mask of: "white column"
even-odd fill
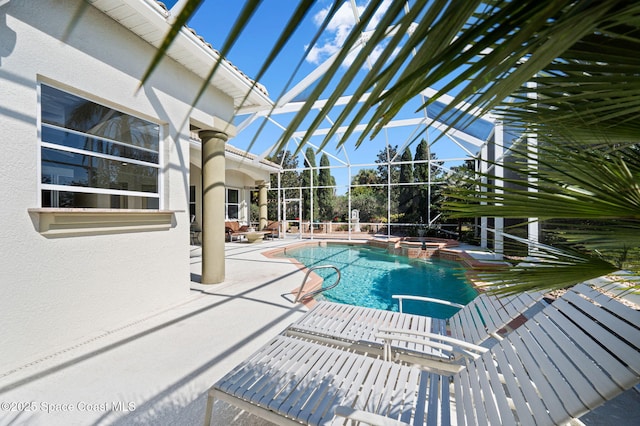
[[[528,151],[528,164],[529,170],[538,170],[538,143],[537,134],[532,133],[526,136]],[[537,250],[536,248],[539,241],[540,230],[538,218],[528,218],[528,229],[527,236],[529,241],[534,244],[529,244],[528,253],[530,255],[535,255]],[[536,99],[535,88],[535,83],[530,82],[526,86],[533,90],[528,95],[529,98]],[[527,179],[530,184],[537,184],[538,179],[529,172]],[[538,190],[529,186],[529,192],[536,192]]]
[[[486,185],[487,181],[486,173],[488,172],[488,165],[487,161],[488,157],[488,144],[484,144],[480,152],[479,167],[481,175],[480,180],[481,184],[480,191],[481,193],[487,191]],[[486,248],[488,247],[488,221],[486,216],[480,217],[480,243],[481,247]],[[486,204],[486,202],[481,202],[481,204]]]
[[[494,145],[494,153],[495,159],[494,174],[495,178],[496,194],[503,194],[504,178],[504,169],[503,165],[504,161],[504,155],[503,126],[502,122],[496,122],[495,128]],[[494,252],[498,258],[502,258],[504,254],[504,217],[494,217]]]

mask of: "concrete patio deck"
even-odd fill
[[[0,370],[0,425],[200,425],[203,421],[208,387],[304,313],[305,307],[295,307],[283,296],[301,283],[304,273],[287,260],[269,259],[261,255],[263,251],[290,244],[292,240],[274,240],[258,244],[226,243],[226,282],[218,285],[200,285],[200,247],[191,247],[192,281],[189,297],[170,308],[111,329],[69,347],[53,349],[51,353],[37,360],[26,360],[22,368],[6,371]],[[637,391],[632,390],[631,399],[612,401],[618,404],[598,411],[598,416],[586,424],[628,423],[630,414],[637,421]],[[265,425],[269,423],[217,401],[214,413],[213,425]]]
[[[191,247],[192,281],[190,296],[173,307],[104,332],[68,348],[59,348],[50,354],[12,371],[0,371],[0,425],[123,425],[142,424],[165,425],[199,425],[203,423],[207,389],[228,371],[301,315],[305,308],[296,307],[281,295],[300,285],[304,275],[290,261],[264,258],[260,252],[291,242],[277,240],[256,244],[226,243],[226,282],[218,285],[202,285],[198,283],[201,269],[199,247]],[[217,416],[214,425],[240,424],[246,416],[234,409],[225,410],[225,416]],[[65,330],[54,330],[62,335]]]

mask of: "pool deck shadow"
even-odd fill
[[[204,418],[207,391],[212,384],[307,311],[304,306],[292,304],[285,296],[301,284],[305,272],[286,259],[267,258],[262,252],[291,244],[292,240],[273,240],[259,244],[227,243],[225,247],[227,281],[217,285],[205,285],[198,283],[201,272],[200,247],[191,246],[191,284],[188,296],[171,307],[145,316],[102,332],[70,347],[57,348],[35,360],[26,360],[22,367],[4,371],[0,366],[0,401],[19,404],[21,410],[0,410],[0,424],[59,425],[201,425]],[[213,425],[266,425],[270,423],[218,401],[214,411]]]

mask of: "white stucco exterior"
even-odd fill
[[[202,82],[202,78],[172,59],[164,59],[147,84],[138,91],[139,81],[156,50],[153,46],[93,6],[87,8],[66,40],[61,40],[80,1],[20,0],[5,2],[0,8],[0,141],[4,151],[0,159],[0,176],[2,180],[2,206],[0,213],[0,367],[11,370],[62,348],[85,340],[179,302],[188,296],[190,283],[189,248],[190,124],[213,122],[212,116],[231,122],[234,112],[234,97],[212,86],[193,111],[190,106]],[[42,232],[41,221],[48,216],[40,211],[39,136],[39,109],[38,88],[41,82],[158,124],[161,128],[161,183],[160,206],[162,227],[147,226],[156,219],[154,215],[136,216],[134,226],[124,229],[111,223],[99,232],[48,234]],[[138,6],[149,7],[147,0],[130,0]],[[120,214],[118,220],[128,221],[128,214]]]

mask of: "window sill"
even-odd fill
[[[126,233],[131,232],[166,231],[176,226],[175,213],[180,212],[173,210],[143,210],[121,209],[94,209],[72,208],[32,208],[27,210],[34,220],[34,225],[40,234],[47,237],[60,237],[86,235]]]

